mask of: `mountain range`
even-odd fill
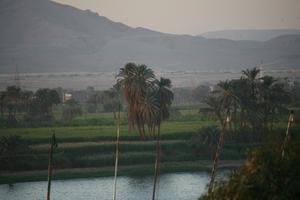
[[[206,37],[204,38],[216,39],[220,38],[232,40],[250,40],[261,41],[265,41],[284,35],[300,35],[300,30],[298,29],[267,29],[265,30],[228,30],[214,31],[202,33],[201,36]]]
[[[180,35],[163,33],[143,28],[133,28],[121,23],[115,22],[89,10],[83,10],[53,2],[49,0],[0,0],[0,73],[14,73],[17,64],[19,72],[24,73],[65,72],[84,72],[115,71],[128,62],[144,63],[157,69],[170,70],[238,70],[255,66],[262,62],[267,67],[277,67],[300,68],[300,34],[276,35],[276,37],[265,41],[245,40],[236,40],[208,38],[202,36]]]

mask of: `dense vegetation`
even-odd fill
[[[209,169],[211,161],[214,157],[222,128],[221,123],[226,113],[230,118],[230,122],[224,130],[224,142],[220,160],[242,160],[246,158],[246,152],[261,145],[263,138],[273,135],[283,134],[286,124],[286,120],[288,113],[288,108],[292,106],[295,111],[295,123],[297,119],[297,96],[293,95],[297,90],[297,86],[290,85],[284,80],[277,80],[271,77],[265,77],[259,78],[257,69],[246,70],[240,79],[221,82],[212,89],[208,86],[199,87],[194,89],[170,89],[171,83],[168,79],[157,79],[146,66],[129,63],[127,68],[140,69],[139,73],[150,73],[149,79],[142,79],[131,80],[132,86],[124,84],[126,79],[126,66],[123,68],[124,72],[119,74],[118,84],[114,88],[104,91],[95,91],[89,87],[84,95],[88,97],[82,101],[74,95],[72,99],[68,100],[63,99],[60,90],[42,89],[32,92],[24,91],[16,87],[10,87],[5,91],[1,92],[1,149],[0,154],[1,170],[21,171],[34,170],[47,170],[49,136],[55,131],[59,147],[54,150],[54,167],[58,172],[57,178],[62,176],[59,170],[65,169],[86,168],[82,173],[87,174],[95,167],[100,170],[96,174],[112,174],[114,159],[115,143],[115,124],[116,112],[121,109],[120,167],[126,171],[139,168],[139,172],[153,173],[153,165],[157,155],[155,139],[155,132],[150,132],[158,129],[158,125],[164,120],[160,129],[161,152],[160,159],[164,167],[161,171]],[[13,176],[1,174],[0,182],[7,182],[13,180]],[[122,98],[128,88],[135,99],[129,96]],[[292,127],[293,131],[300,129],[296,124]],[[171,91],[174,92],[174,105],[170,106],[173,98]],[[163,116],[158,117],[162,106]],[[190,93],[195,93],[193,97],[189,97]],[[132,125],[132,130],[128,129],[128,125]],[[131,87],[139,85],[135,90]],[[52,98],[47,97],[51,93]]]
[[[261,138],[263,133],[265,134],[273,130],[274,120],[278,117],[282,116],[282,114],[287,113],[288,106],[292,104],[295,96],[293,92],[294,87],[281,80],[277,80],[270,76],[259,77],[260,70],[256,68],[243,71],[240,79],[226,81],[222,81],[217,85],[218,87],[214,94],[209,96],[206,102],[211,108],[217,120],[221,122],[226,114],[230,116],[230,121],[229,125],[230,129],[235,131],[240,130],[252,130],[254,136]]]
[[[162,77],[158,80],[155,76],[153,71],[145,65],[137,65],[134,63],[128,63],[122,68],[117,76],[117,82],[116,87],[120,89],[128,105],[127,114],[128,123],[129,129],[136,127],[141,137],[144,138],[146,133],[146,127],[147,127],[149,135],[154,136],[157,128],[159,129],[161,122],[169,117],[169,107],[171,106],[173,99],[173,92],[170,90],[171,86],[171,81]]]
[[[247,163],[238,169],[232,172],[227,179],[219,182],[215,185],[214,190],[202,196],[199,200],[223,200],[227,199],[248,200],[260,199],[271,200],[277,199],[280,200],[294,200],[299,199],[300,193],[299,189],[300,185],[300,158],[299,151],[300,153],[299,138],[293,137],[287,145],[285,149],[285,155],[282,154],[282,140],[270,140],[272,141],[254,151],[249,152]]]

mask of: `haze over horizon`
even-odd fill
[[[53,1],[76,7],[83,10],[88,9],[112,20],[123,23],[132,27],[142,27],[162,32],[180,34],[198,35],[205,32],[231,29],[235,30],[240,29],[300,29],[300,0],[254,0],[250,1],[232,0],[225,1],[207,0],[154,0],[150,1],[144,0],[129,0],[125,1],[111,0],[53,0]]]
[[[202,34],[202,37],[187,35],[178,35],[163,33],[155,31],[172,32],[149,26],[141,22],[138,26],[153,29],[134,28],[127,26],[127,22],[123,20],[117,20],[105,13],[95,14],[96,6],[92,11],[63,4],[48,0],[0,0],[0,27],[4,27],[0,34],[0,73],[15,74],[17,64],[19,73],[36,73],[85,72],[111,72],[117,70],[126,63],[131,62],[142,63],[161,70],[184,70],[209,71],[240,70],[257,65],[263,62],[265,68],[272,68],[299,69],[300,65],[299,51],[300,47],[300,28],[296,29],[247,31],[229,31],[218,34]],[[178,0],[173,6],[173,10],[161,7],[154,12],[150,5],[155,6],[153,3],[137,4],[136,10],[144,12],[144,17],[136,18],[141,20],[148,17],[163,18],[154,20],[159,25],[164,25],[164,21],[175,18],[172,14],[176,5],[180,5]],[[178,14],[178,30],[188,30],[189,23],[186,17],[192,15]],[[188,14],[195,13],[194,20],[190,22],[200,28],[195,9]],[[119,3],[123,8],[124,13],[131,13],[131,7],[127,9],[123,3]],[[183,4],[182,10],[188,9],[189,4]],[[165,19],[159,14],[165,10]],[[149,6],[148,10],[139,6]],[[236,28],[250,28],[248,27],[236,26]],[[206,24],[214,24],[211,20]],[[150,15],[149,10],[156,14]],[[212,14],[215,15],[215,10],[211,10]],[[237,16],[243,13],[233,13]],[[215,20],[221,22],[221,17]],[[103,1],[99,0],[98,7]],[[264,25],[264,29],[271,28]],[[131,16],[138,15],[134,12]],[[186,26],[182,26],[186,20]],[[224,25],[227,20],[223,19]],[[127,6],[134,5],[128,3]],[[171,11],[166,13],[166,9]],[[239,21],[244,19],[235,19]],[[117,14],[117,10],[113,9]],[[123,23],[115,23],[119,21]]]

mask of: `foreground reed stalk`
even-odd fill
[[[152,200],[155,200],[156,192],[156,188],[158,180],[159,173],[160,169],[160,147],[161,149],[160,144],[160,124],[158,127],[156,146],[156,156],[155,167],[154,180],[153,189]]]
[[[229,122],[230,120],[228,115],[227,113],[224,120],[223,120],[221,133],[220,134],[219,139],[215,156],[212,168],[211,174],[211,178],[209,186],[209,190],[207,191],[212,192],[213,190],[214,184],[216,172],[217,167],[221,152],[222,146],[224,139],[224,133],[226,126]]]
[[[117,177],[118,166],[119,152],[119,143],[120,127],[120,107],[117,115],[116,118],[116,128],[117,126],[116,130],[117,134],[116,139],[116,144],[115,161],[114,177],[113,194],[113,200],[116,200],[116,193]]]
[[[287,141],[288,143],[289,137],[289,130],[293,122],[293,110],[292,110],[289,115],[287,127],[286,131],[285,136],[284,142],[282,146],[282,157],[284,157],[285,152],[284,152]]]
[[[156,142],[156,158],[155,165],[154,182],[153,187],[152,200],[155,200],[156,190],[158,180],[159,181],[158,177],[160,173],[160,152],[161,147],[160,144],[160,130],[162,118],[162,97],[160,93],[160,98],[159,96],[160,102],[159,114],[158,119],[159,119],[158,126]]]
[[[48,170],[48,181],[47,196],[47,200],[50,200],[51,187],[52,175],[52,171],[53,155],[53,149],[55,144],[56,146],[55,132],[54,132],[51,139],[50,138],[50,143],[49,147],[50,149],[49,153]]]

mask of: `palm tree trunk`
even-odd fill
[[[114,177],[113,194],[113,200],[116,200],[116,193],[117,177],[118,166],[119,152],[119,143],[120,127],[120,106],[119,109],[116,119],[116,134],[117,132],[116,140],[116,144],[115,161]]]
[[[141,121],[139,116],[136,116],[136,122],[139,134],[143,141],[144,139],[145,141],[145,135],[143,133],[141,125]]]
[[[51,185],[52,177],[52,170],[53,154],[53,147],[55,143],[55,134],[54,132],[50,141],[50,148],[49,155],[48,170],[48,181],[47,196],[47,200],[50,200]]]
[[[156,156],[155,167],[154,182],[153,187],[152,200],[155,200],[156,191],[156,187],[158,179],[160,168],[160,148],[161,150],[160,143],[160,130],[162,119],[162,98],[161,93],[159,99],[160,102],[160,106],[158,120],[159,118],[158,125],[157,133],[156,144]]]
[[[271,123],[270,130],[273,131],[274,120],[275,116],[275,110],[276,109],[272,108],[271,115]]]
[[[284,157],[284,152],[287,141],[288,143],[289,135],[289,130],[293,122],[293,112],[292,110],[289,116],[287,128],[286,130],[284,142],[282,146],[282,157]]]
[[[229,121],[228,114],[226,114],[225,118],[222,124],[222,130],[220,134],[218,143],[215,156],[212,167],[211,176],[211,178],[209,186],[209,191],[210,193],[213,189],[214,183],[216,172],[217,167],[221,152],[222,146],[224,139],[224,133],[226,126]]]
[[[156,188],[158,177],[160,169],[160,122],[158,125],[158,129],[156,141],[156,158],[155,165],[154,182],[153,189],[152,200],[155,200]]]
[[[146,124],[142,123],[142,128],[143,134],[146,138],[145,129],[145,125]]]
[[[234,107],[233,114],[234,122],[233,120],[234,126],[234,133],[238,132],[237,131],[237,122],[238,124],[237,119],[237,105],[235,102]]]

